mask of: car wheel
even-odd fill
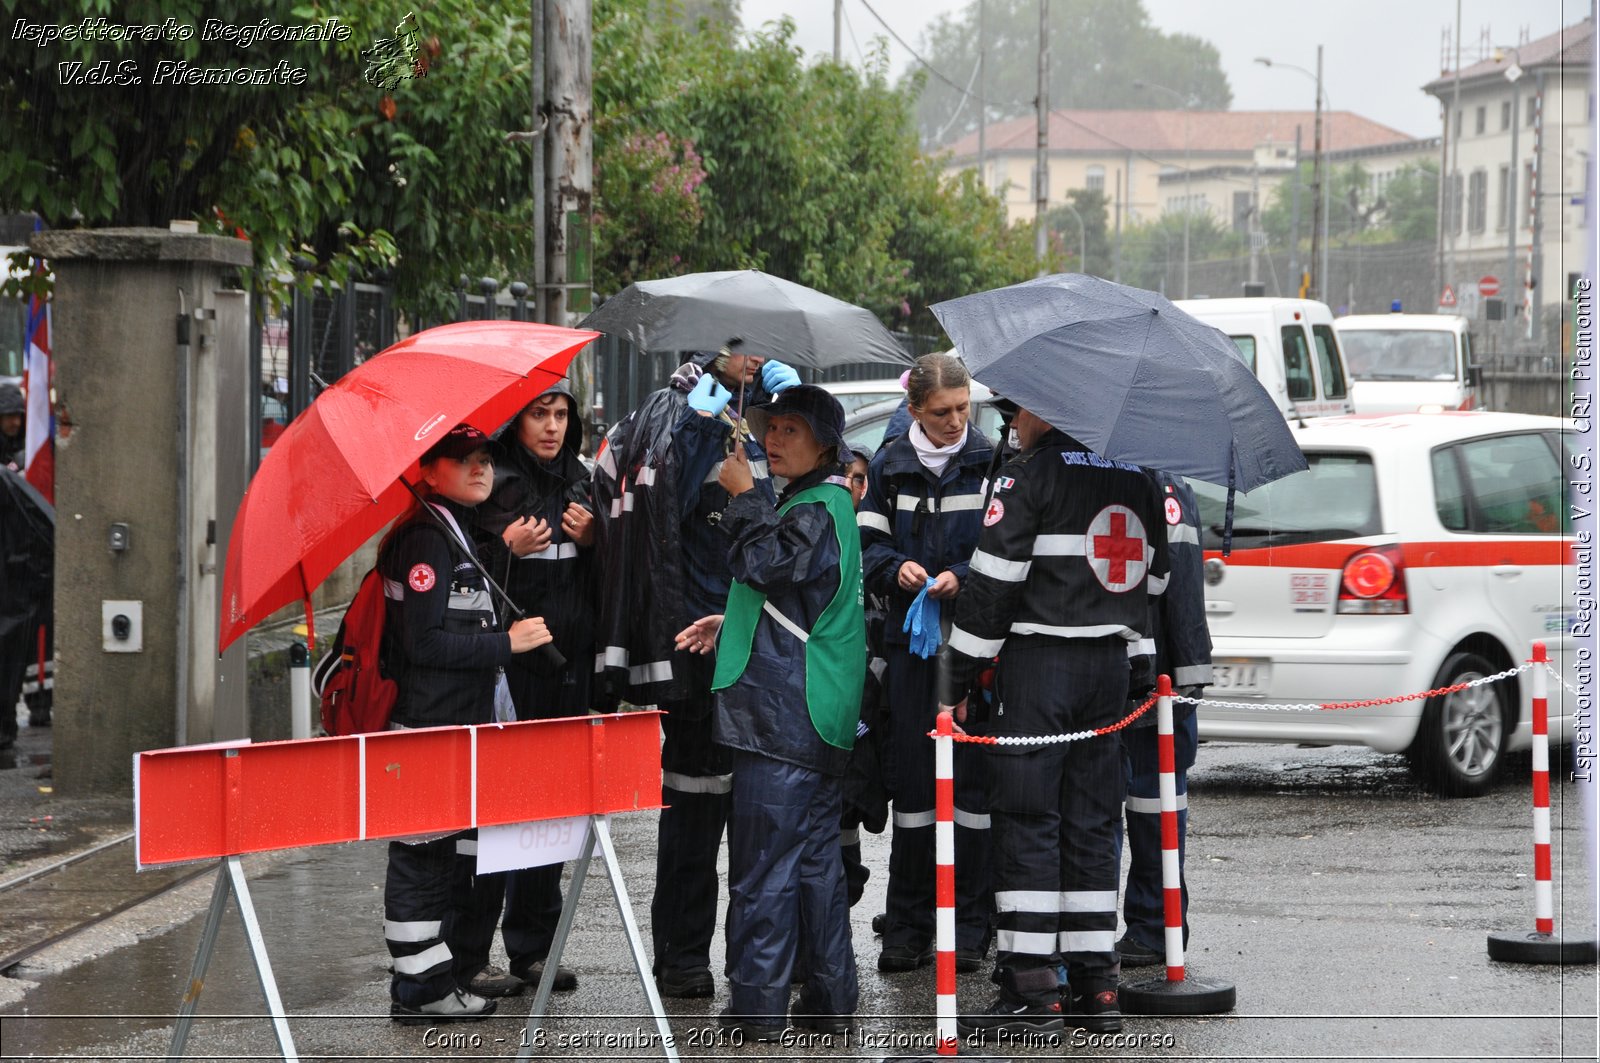
[[[1425,705],[1417,737],[1410,752],[1411,767],[1425,785],[1446,797],[1472,797],[1486,793],[1500,774],[1509,735],[1505,692],[1500,684],[1484,684],[1429,699]],[[1434,688],[1451,686],[1492,675],[1497,671],[1485,658],[1473,653],[1456,653],[1446,660],[1434,680]]]

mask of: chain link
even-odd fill
[[[1576,699],[1581,699],[1583,694],[1569,683],[1547,662],[1544,666],[1549,675],[1561,686],[1565,688]]]
[[[1314,712],[1380,706],[1432,698],[1502,681],[1531,669],[1535,662],[1526,660],[1521,665],[1490,675],[1448,686],[1411,694],[1356,701],[1315,704],[1236,702],[1175,696],[1170,699],[1175,704],[1242,709],[1258,711]],[[1038,746],[1076,741],[1110,733],[1125,728],[1158,701],[1153,694],[1146,702],[1117,723],[1102,728],[1051,736],[985,736],[958,734],[952,736],[956,742],[1003,746]],[[1545,663],[1545,667],[1569,690],[1573,689]],[[929,737],[937,737],[937,732],[930,732]]]

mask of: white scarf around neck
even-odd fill
[[[951,458],[961,450],[965,442],[965,433],[954,443],[941,447],[934,445],[925,432],[919,422],[914,421],[908,435],[922,465],[936,476],[941,476]]]

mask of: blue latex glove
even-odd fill
[[[939,601],[927,596],[936,581],[930,577],[908,609],[902,630],[910,633],[909,649],[924,660],[931,658],[937,653],[942,641]]]
[[[780,361],[768,360],[761,366],[761,376],[763,388],[770,394],[776,395],[789,387],[800,384],[801,380],[796,370]]]
[[[694,388],[688,395],[688,405],[696,411],[703,412],[713,417],[720,415],[732,398],[731,392],[720,384],[712,374],[706,373],[701,376]]]

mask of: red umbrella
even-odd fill
[[[271,448],[245,493],[232,527],[224,575],[219,652],[271,613],[296,600],[305,600],[309,627],[311,592],[346,558],[405,509],[412,497],[401,477],[416,482],[420,455],[454,425],[464,422],[490,432],[564,375],[575,353],[597,336],[596,332],[520,322],[476,321],[442,326],[417,333],[363,363],[329,387],[289,425]]]

